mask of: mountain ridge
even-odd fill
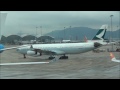
[[[80,40],[84,39],[84,35],[85,36],[89,39],[91,39],[95,36],[99,29],[94,29],[87,27],[75,27],[71,28],[67,28],[63,30],[56,30],[46,34],[44,35],[49,35],[55,38],[56,39],[70,39],[75,40],[79,39]],[[120,35],[120,31],[118,30],[114,31],[112,33],[113,38],[119,38],[120,37],[119,33]],[[110,35],[110,31],[107,31],[105,37],[107,39],[109,39]]]

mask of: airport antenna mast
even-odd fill
[[[71,39],[71,25],[70,28],[70,32],[69,30],[70,34],[70,41]]]
[[[119,11],[119,48],[120,48],[120,11]],[[119,55],[119,58],[120,58],[120,55]],[[120,53],[119,53],[120,54]]]
[[[112,28],[112,19],[113,15],[110,15],[111,19],[111,40],[110,40],[112,43],[113,39]],[[112,52],[113,50],[113,43],[112,45]]]
[[[1,40],[1,10],[0,12],[0,42]]]
[[[65,27],[64,28],[64,39],[66,39]]]
[[[37,42],[37,28],[39,27],[36,27],[36,34],[35,39]]]
[[[40,26],[41,32],[41,37],[42,35],[42,26]]]

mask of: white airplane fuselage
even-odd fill
[[[65,54],[74,54],[86,52],[91,50],[95,48],[94,45],[94,43],[62,43],[58,44],[36,44],[32,45],[33,49],[40,49],[41,51],[41,49],[45,51],[55,51],[59,53],[57,54],[62,54],[60,55]],[[25,46],[27,47],[18,48],[17,51],[22,54],[27,54],[28,51],[32,50],[30,47],[32,46]]]

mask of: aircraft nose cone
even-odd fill
[[[16,51],[20,53],[24,52],[23,51],[21,48],[17,48]]]
[[[103,45],[97,42],[95,42],[94,45],[94,47],[98,48],[99,47]]]
[[[4,45],[0,44],[0,52],[0,53],[4,51],[2,50],[1,49],[4,49]]]

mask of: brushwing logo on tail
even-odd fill
[[[103,39],[105,34],[105,30],[101,30],[103,31],[98,35],[96,35],[96,37],[102,40]]]
[[[106,32],[107,28],[108,25],[102,25],[102,26],[96,35],[92,40],[103,40]]]

